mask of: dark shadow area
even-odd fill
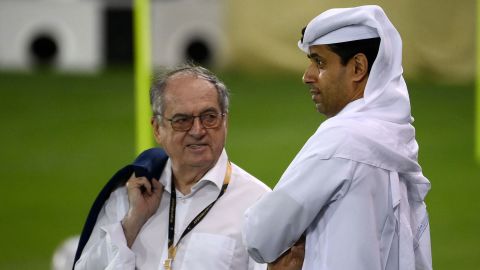
[[[108,8],[105,10],[104,23],[105,27],[104,36],[105,40],[104,43],[104,53],[107,65],[133,65],[133,24],[132,20],[133,18],[132,9],[127,7],[120,8]]]
[[[186,60],[200,65],[209,67],[212,63],[212,54],[211,50],[206,42],[200,39],[194,39],[186,46],[185,53]]]
[[[55,63],[57,59],[57,55],[59,54],[59,49],[55,38],[48,34],[39,34],[33,38],[30,44],[30,56],[35,67],[36,68],[51,68]]]

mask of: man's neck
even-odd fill
[[[179,169],[175,169],[172,165],[172,178],[174,182],[175,180],[175,185],[176,189],[180,191],[183,195],[187,195],[191,193],[191,189],[206,173],[212,168],[197,168]]]

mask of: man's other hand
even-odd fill
[[[290,249],[285,252],[275,261],[269,264],[267,270],[299,270],[302,268],[304,259],[305,251],[305,236],[302,236]]]

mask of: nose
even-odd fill
[[[188,132],[191,135],[196,137],[201,136],[202,136],[205,134],[206,130],[201,122],[200,117],[194,117],[192,126]]]
[[[317,77],[317,71],[314,65],[312,64],[310,64],[305,71],[302,78],[303,83],[306,84],[313,83]]]

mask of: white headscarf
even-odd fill
[[[342,153],[354,160],[361,161],[387,169],[405,173],[421,173],[421,169],[417,162],[418,147],[415,137],[415,131],[412,125],[413,119],[410,113],[410,102],[407,88],[402,75],[403,70],[401,65],[402,51],[402,44],[400,35],[379,6],[370,5],[351,8],[345,8],[331,9],[314,18],[307,26],[302,39],[298,45],[304,52],[309,53],[309,46],[320,44],[330,44],[379,36],[381,40],[378,54],[370,72],[364,93],[364,97],[350,103],[335,116],[324,121],[317,132],[329,137],[328,144],[324,144],[322,151],[326,157]],[[349,135],[356,136],[355,140],[361,140],[361,144],[342,147],[344,138],[334,133],[337,128],[348,129]],[[349,151],[350,147],[367,152],[365,156],[356,151]],[[423,183],[428,184],[428,180],[424,179]],[[377,150],[372,153],[372,146]]]
[[[410,115],[410,104],[407,89],[402,75],[403,71],[401,63],[402,57],[402,42],[399,34],[380,7],[371,5],[353,8],[331,9],[314,18],[307,26],[303,38],[303,42],[299,41],[299,47],[308,54],[310,45],[329,44],[380,36],[381,40],[379,51],[376,59],[372,67],[364,95],[363,104],[348,112],[349,115],[359,111],[363,116],[367,116],[385,120],[390,122],[401,123],[414,122]],[[352,31],[344,31],[355,27],[361,28],[363,32],[357,30],[357,35],[352,35]],[[372,30],[377,31],[376,35],[371,32]],[[371,28],[370,33],[366,30]]]
[[[323,122],[304,148],[313,149],[320,158],[340,157],[376,166],[390,171],[397,172],[407,189],[407,194],[399,194],[400,186],[392,187],[393,196],[408,201],[410,209],[404,206],[396,216],[407,216],[407,222],[398,220],[400,227],[401,249],[410,250],[412,239],[406,240],[405,234],[413,238],[415,250],[403,252],[403,260],[416,261],[420,264],[431,265],[430,246],[430,237],[420,239],[429,221],[423,202],[431,184],[423,175],[418,160],[418,145],[415,138],[415,129],[413,128],[408,91],[402,73],[402,43],[400,35],[379,6],[370,5],[351,8],[331,9],[319,15],[309,22],[298,45],[300,49],[308,54],[310,45],[330,44],[376,37],[381,37],[379,50],[369,75],[363,97],[350,103],[336,115]],[[424,250],[417,250],[418,246],[429,246]],[[412,256],[404,255],[409,252]]]

